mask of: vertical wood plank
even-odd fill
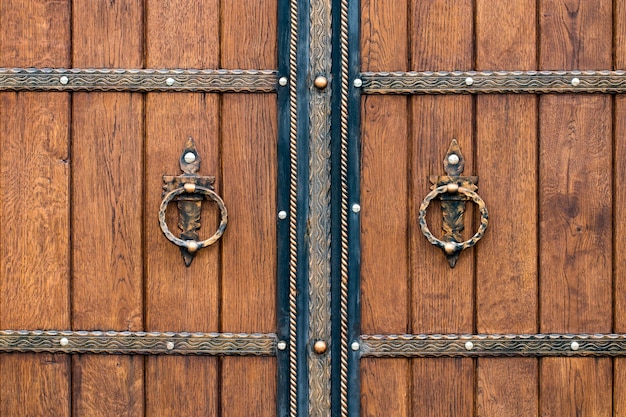
[[[73,173],[72,196],[73,287],[72,325],[75,330],[143,330],[142,280],[143,268],[142,256],[143,124],[143,100],[140,94],[118,93],[77,93],[73,95],[72,145]],[[140,68],[143,60],[143,12],[141,3],[73,0],[73,65],[80,68],[91,67]],[[143,416],[143,358],[136,356],[96,356],[86,355],[73,358],[73,412],[83,416]]]
[[[161,200],[162,174],[180,175],[179,158],[188,137],[193,137],[202,160],[199,175],[215,175],[217,189],[221,188],[222,179],[219,175],[219,144],[218,139],[219,97],[208,94],[169,94],[149,93],[146,98],[145,232],[146,256],[146,329],[157,331],[190,331],[213,332],[219,330],[219,285],[220,245],[215,245],[198,253],[190,267],[185,267],[180,250],[164,238],[156,220]],[[217,68],[219,64],[219,4],[217,0],[202,1],[174,0],[167,2],[148,0],[146,4],[146,66],[150,68]],[[155,357],[146,359],[146,416],[159,416],[164,414],[193,415],[218,414],[218,359],[205,357]],[[215,207],[205,203],[202,219],[201,238],[212,232]],[[169,226],[172,231],[177,230],[175,207],[171,207]]]
[[[476,173],[479,177],[479,193],[486,202],[491,214],[489,232],[476,249],[476,301],[477,319],[476,328],[478,333],[537,333],[537,327],[537,142],[537,98],[529,95],[486,95],[477,97]],[[536,0],[524,0],[512,2],[497,2],[478,0],[476,4],[476,70],[531,70],[536,68]],[[479,358],[477,369],[477,390],[476,413],[481,416],[536,416],[538,412],[538,360],[530,358]]]
[[[276,329],[276,163],[277,112],[275,95],[225,94],[222,103],[222,149],[223,191],[225,200],[229,206],[230,225],[223,244],[222,331],[268,332]],[[222,9],[227,12],[222,16],[221,65],[225,68],[277,68],[277,2],[273,0],[257,4],[252,8],[243,0],[223,0]],[[229,416],[276,416],[276,358],[225,358],[223,360],[222,385],[222,413]]]
[[[547,96],[540,98],[540,229],[541,233],[540,274],[541,332],[610,332],[612,324],[611,269],[612,237],[612,144],[611,99],[607,96]],[[576,1],[548,0],[541,3],[540,69],[576,69],[609,68],[612,63],[612,4],[608,1]],[[546,358],[541,363],[541,414],[551,416],[578,414],[588,416],[607,416],[612,414],[611,400],[612,384],[611,360],[583,358]]]
[[[622,219],[626,218],[626,189],[620,185],[626,182],[626,95],[616,95],[615,102],[614,124],[615,128],[614,137],[614,181],[613,186],[615,211],[613,215],[614,257],[613,261],[615,266],[613,278],[614,297],[615,303],[613,332],[618,333],[626,333],[626,259],[623,255],[626,251],[626,240],[622,237],[626,236],[626,223]],[[614,5],[614,37],[614,69],[626,69],[626,0],[615,0]],[[614,417],[626,417],[626,358],[614,358]]]
[[[404,97],[387,97],[367,96],[362,99],[361,174],[361,205],[365,208],[361,213],[361,331],[365,334],[409,333],[409,251],[408,228],[409,186],[408,99]],[[407,1],[386,2],[378,0],[365,0],[361,4],[362,71],[408,70],[408,28]],[[383,360],[374,358],[361,360],[361,415],[366,416],[408,416],[410,411],[410,362],[406,359]]]
[[[457,139],[466,160],[465,174],[473,174],[473,98],[468,96],[451,97],[417,96],[411,98],[412,114],[412,133],[411,173],[412,181],[410,236],[412,260],[411,268],[412,284],[412,333],[472,333],[474,329],[473,314],[473,250],[463,251],[454,269],[450,268],[442,252],[428,243],[421,234],[417,219],[419,204],[430,190],[429,175],[443,175],[443,159],[452,139]],[[411,69],[419,71],[471,70],[473,63],[473,2],[469,0],[450,2],[443,0],[421,1],[413,0],[411,6]],[[472,359],[415,359],[413,369],[412,416],[473,416],[473,383],[474,375]],[[438,205],[433,204],[429,211],[429,227],[440,237],[441,217]],[[471,211],[467,211],[467,219],[471,219]],[[469,230],[472,222],[468,220],[466,224]]]
[[[0,188],[1,192],[0,259],[0,327],[17,329],[68,328],[70,324],[69,291],[69,102],[69,95],[64,93],[0,93]],[[50,67],[69,66],[70,53],[69,1],[51,1],[39,0],[23,1],[1,0],[0,5],[0,66],[11,67],[45,66]],[[0,355],[0,413],[3,417],[36,415],[70,416],[70,358],[64,355],[38,354]]]

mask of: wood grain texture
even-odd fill
[[[143,217],[143,98],[140,94],[118,93],[75,93],[72,104],[72,148],[73,170],[72,193],[73,198],[72,217],[73,266],[72,325],[75,330],[143,330]],[[143,11],[141,3],[78,0],[73,2],[73,66],[82,67],[140,68],[143,60]],[[103,357],[86,355],[73,359],[73,412],[86,416],[143,416],[143,358],[134,356]]]
[[[450,268],[442,251],[429,244],[419,229],[417,217],[419,205],[430,189],[429,175],[444,175],[443,160],[452,139],[457,139],[466,162],[464,175],[474,175],[473,144],[473,98],[468,96],[456,97],[415,96],[411,98],[411,185],[410,252],[413,259],[411,266],[412,333],[472,333],[474,329],[473,311],[474,307],[474,287],[473,249],[463,251],[454,269]],[[473,63],[473,1],[465,0],[452,3],[444,0],[419,1],[413,0],[410,6],[411,13],[410,70],[471,70]],[[415,359],[413,367],[412,415],[455,416],[473,416],[473,363],[471,359],[451,360]],[[439,204],[432,204],[427,217],[431,231],[441,237],[441,217]],[[465,237],[472,228],[472,207],[467,205]]]
[[[202,161],[199,175],[215,175],[218,193],[222,183],[219,173],[219,99],[216,95],[198,94],[148,94],[146,98],[145,224],[146,266],[146,330],[175,331],[219,331],[220,244],[200,251],[189,268],[185,266],[178,248],[165,239],[158,225],[157,216],[161,200],[162,174],[180,175],[179,158],[188,137],[193,137]],[[217,1],[174,0],[166,2],[147,0],[146,5],[146,66],[152,68],[219,68],[219,6]],[[146,391],[150,393],[146,400],[146,416],[172,415],[204,415],[217,413],[219,400],[218,358],[155,357],[146,359]],[[207,238],[215,226],[215,206],[205,203],[200,238]],[[170,230],[177,232],[175,204],[168,212]]]
[[[626,259],[623,255],[626,251],[626,223],[622,219],[626,219],[626,188],[620,185],[626,183],[626,95],[617,95],[614,102],[615,109],[614,116],[614,178],[613,182],[614,202],[613,224],[614,248],[614,285],[614,326],[613,331],[617,333],[626,333]],[[615,0],[614,5],[614,69],[626,69],[626,0]],[[614,363],[614,417],[626,417],[626,358],[615,358]]]
[[[0,328],[66,328],[70,326],[69,261],[69,95],[60,93],[1,93],[0,99],[0,188],[2,197],[0,213]],[[0,4],[0,66],[66,66],[70,63],[69,34],[69,1],[15,1],[3,0]],[[0,413],[3,417],[18,416],[70,416],[70,358],[64,355],[26,354],[22,355],[1,355],[0,360]]]
[[[540,332],[610,332],[612,325],[612,149],[611,99],[606,96],[570,96],[543,96],[540,100],[540,301],[541,307]],[[540,12],[540,69],[579,69],[608,68],[612,65],[612,7],[609,1],[555,1],[542,1]],[[541,360],[540,411],[542,415],[554,416],[569,415],[602,416],[612,414],[612,360],[551,358]]]
[[[476,328],[478,333],[537,333],[537,291],[537,209],[537,98],[533,96],[490,95],[476,97],[476,173],[479,177],[479,193],[486,202],[490,213],[489,230],[476,249]],[[497,2],[478,0],[476,4],[476,70],[531,70],[536,68],[536,24],[535,1]],[[536,416],[538,412],[538,361],[534,359],[500,359],[480,358],[477,362],[476,413],[480,416]]]
[[[369,97],[362,98],[361,159],[361,204],[364,209],[361,213],[361,332],[367,334],[406,333],[410,330],[409,283],[409,172],[408,99],[404,97]],[[361,3],[361,37],[362,41],[361,62],[363,71],[408,70],[407,1],[386,2],[378,0],[368,0]],[[361,415],[366,416],[408,416],[410,408],[410,361],[405,359],[384,360],[370,359],[361,361]]]
[[[222,330],[258,332],[276,331],[276,157],[277,118],[276,97],[272,95],[243,95],[225,94],[222,103],[222,153],[223,194],[229,208],[229,229],[223,239]],[[225,68],[277,68],[276,42],[277,38],[277,3],[273,0],[264,2],[251,8],[236,0],[226,0],[222,2],[222,10],[230,10],[222,19],[221,66]],[[274,416],[276,412],[276,362],[274,358],[224,358],[222,372],[222,413],[229,416]]]
[[[538,386],[537,382],[538,370],[538,359],[530,358],[505,359],[499,358],[482,358],[478,361],[477,370],[477,389],[476,416],[520,416],[529,417],[538,415],[537,401],[538,397]]]

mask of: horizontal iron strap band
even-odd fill
[[[0,68],[0,91],[70,91],[135,92],[211,92],[218,93],[237,92],[260,93],[275,92],[278,86],[277,72],[272,70],[197,70],[115,69],[61,69],[39,68]]]
[[[626,71],[534,71],[436,72],[366,72],[361,74],[362,90],[363,94],[477,94],[516,93],[622,93],[626,92]]]
[[[0,352],[37,352],[78,354],[82,353],[105,354],[180,355],[276,356],[276,336],[272,334],[191,333],[153,332],[45,331],[22,331],[6,330],[0,332]]]
[[[397,357],[413,357],[417,358],[440,357],[567,357],[578,356],[605,357],[626,356],[626,335],[618,334],[545,334],[523,335],[364,335],[361,339],[361,357],[370,357],[388,358]]]

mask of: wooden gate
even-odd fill
[[[0,0],[0,416],[462,416],[626,416],[626,263],[623,259],[626,173],[624,136],[626,73],[626,3],[622,0],[456,0],[298,0],[238,1]],[[442,221],[441,210],[457,206],[447,221],[467,230],[455,235]],[[167,227],[185,248],[187,267],[179,249],[161,233]],[[226,231],[214,245],[201,243],[227,222]],[[476,246],[460,244],[488,223]],[[441,248],[459,257],[453,269]],[[424,226],[432,231],[435,247],[423,236]],[[450,175],[477,177],[477,185]],[[487,206],[480,211],[465,196]],[[222,216],[214,201],[224,201]]]

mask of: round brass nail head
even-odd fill
[[[457,193],[459,189],[459,185],[455,183],[451,183],[447,185],[447,192],[450,193]]]
[[[186,245],[187,250],[191,253],[194,253],[199,249],[198,244],[196,241],[188,241]]]
[[[326,342],[322,340],[319,340],[315,342],[313,348],[316,354],[323,354],[327,351],[327,347],[328,347]]]
[[[315,78],[314,83],[315,87],[319,89],[324,89],[327,87],[328,83],[327,77],[319,76]]]
[[[452,242],[446,242],[444,246],[444,250],[446,254],[450,255],[453,254],[456,250],[456,244]]]
[[[195,184],[191,183],[185,183],[184,186],[184,190],[188,193],[194,193],[196,188]]]

